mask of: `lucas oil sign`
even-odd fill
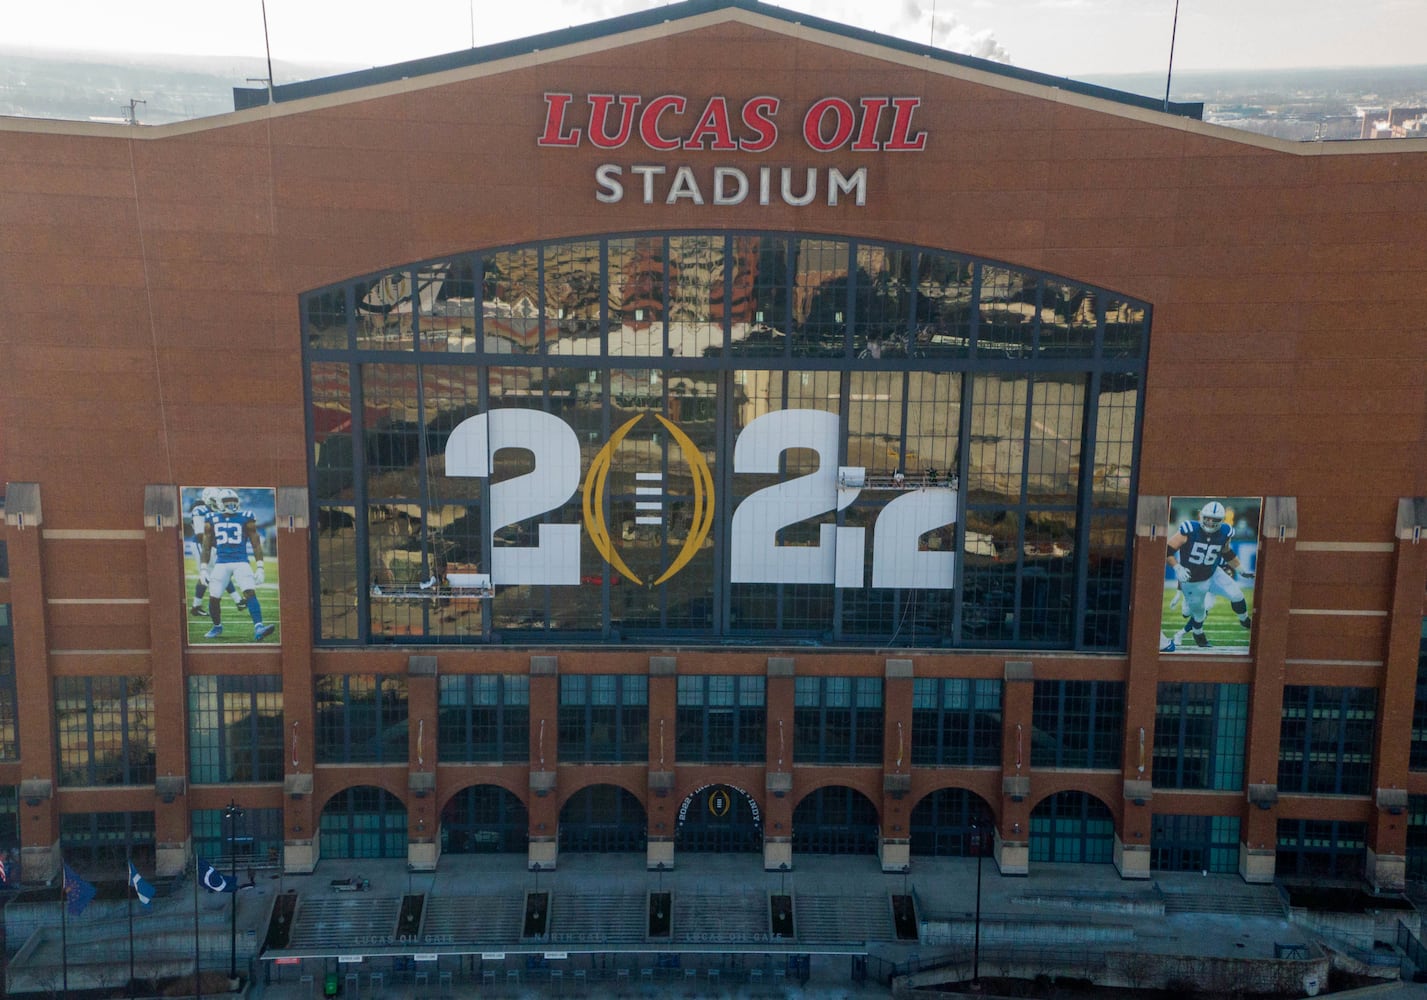
[[[717,94],[701,104],[680,94],[643,95],[545,92],[545,119],[536,143],[541,147],[615,151],[631,146],[652,153],[654,162],[601,162],[594,171],[596,201],[607,204],[623,202],[631,193],[645,204],[738,206],[752,198],[761,206],[778,202],[797,207],[823,200],[830,206],[867,204],[867,167],[856,163],[800,167],[740,162],[697,166],[667,161],[674,154],[691,151],[755,154],[771,153],[780,144],[783,122],[792,122],[797,138],[789,144],[817,154],[903,152],[920,152],[926,148],[927,134],[917,128],[913,119],[923,99],[907,96],[819,97],[798,114],[786,114],[780,97],[761,95],[738,101]]]

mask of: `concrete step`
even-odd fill
[[[449,897],[438,895],[427,897],[422,938],[441,943],[470,943],[509,942],[519,940],[522,929],[524,898],[516,893],[506,896]]]
[[[673,935],[674,941],[686,943],[710,943],[766,940],[769,930],[768,896],[760,892],[730,892],[722,894],[697,894],[675,893],[673,900],[674,920]]]
[[[338,898],[305,897],[299,903],[295,913],[289,948],[296,949],[329,948],[349,945],[354,941],[384,940],[394,936],[400,907],[400,898],[366,893],[351,893]]]
[[[1163,892],[1164,912],[1168,915],[1184,913],[1214,913],[1247,916],[1285,918],[1287,914],[1280,896],[1273,889],[1265,889],[1264,893],[1255,895],[1170,892]]]
[[[557,894],[551,902],[551,920],[550,941],[565,943],[642,943],[647,939],[648,923],[647,893],[630,893],[593,896]]]
[[[895,939],[895,929],[892,923],[889,898],[882,896],[823,896],[799,894],[795,898],[795,932],[799,942],[810,944],[833,944]]]

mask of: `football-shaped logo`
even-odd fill
[[[583,522],[595,548],[611,567],[637,585],[644,585],[644,580],[630,568],[615,547],[605,514],[609,477],[614,456],[621,443],[646,415],[651,415],[668,431],[688,466],[692,482],[692,508],[689,531],[674,559],[649,586],[658,586],[682,570],[696,554],[711,530],[714,512],[713,479],[705,457],[686,433],[661,414],[638,414],[620,426],[592,460],[582,487]],[[662,524],[663,490],[658,483],[662,477],[657,473],[639,473],[636,479],[657,484],[637,487],[636,523],[650,525]]]

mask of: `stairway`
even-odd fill
[[[1163,891],[1162,896],[1165,915],[1187,913],[1206,913],[1284,919],[1288,916],[1283,902],[1276,889],[1266,886],[1261,894],[1246,894],[1241,890],[1233,894]]]
[[[804,944],[843,944],[895,939],[895,928],[892,922],[890,899],[886,896],[815,896],[799,894],[795,898],[795,929],[797,940]]]

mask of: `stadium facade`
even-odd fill
[[[746,851],[752,870],[795,867],[801,853],[875,854],[889,873],[990,840],[1002,875],[1064,861],[1113,863],[1126,879],[1163,869],[1349,876],[1392,890],[1427,871],[1427,703],[1422,682],[1427,553],[1427,347],[1420,303],[1427,279],[1427,142],[1291,144],[1203,124],[1199,112],[968,59],[742,0],[695,0],[573,31],[239,97],[235,114],[156,128],[5,120],[1,123],[4,562],[0,591],[0,835],[26,881],[51,878],[63,858],[82,871],[180,871],[194,853],[311,869],[320,859],[387,856],[429,871],[444,853],[515,851],[547,870],[569,851],[634,851],[667,868],[688,851]]]

